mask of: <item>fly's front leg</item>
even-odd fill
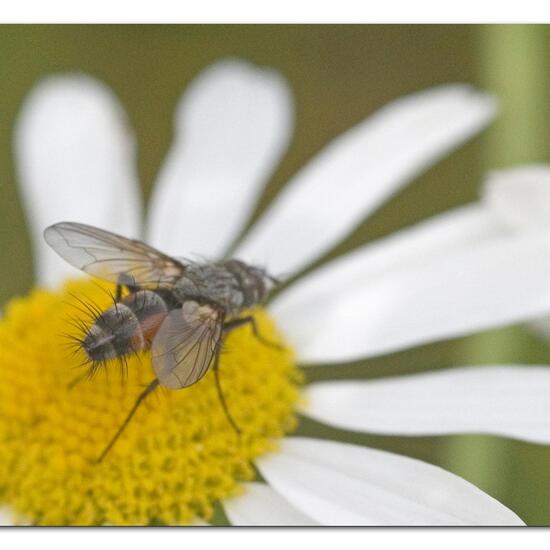
[[[261,342],[266,345],[273,348],[280,350],[284,348],[279,344],[271,341],[265,338],[259,333],[255,318],[252,316],[248,316],[239,318],[229,321],[224,324],[224,331],[226,334],[230,332],[235,329],[245,325],[250,324],[255,337]]]

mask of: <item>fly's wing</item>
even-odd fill
[[[139,241],[126,238],[119,235],[84,224],[69,222],[61,222],[48,227],[44,232],[45,240],[62,258],[75,267],[89,274],[112,282],[140,286],[160,285],[174,283],[182,277],[186,267],[178,261]]]
[[[192,385],[201,379],[206,373],[219,352],[223,331],[224,316],[223,312],[208,305],[200,305],[192,300],[183,304],[182,308],[171,311],[164,320],[152,343],[152,360],[154,370],[161,385],[171,389],[179,389]]]

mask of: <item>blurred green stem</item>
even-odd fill
[[[480,81],[483,88],[496,94],[500,101],[500,112],[496,122],[488,134],[487,146],[485,152],[485,167],[489,169],[521,163],[534,162],[547,158],[547,131],[548,121],[547,114],[548,92],[547,79],[548,67],[547,40],[548,28],[540,25],[484,25],[478,27]]]
[[[477,27],[478,41],[478,52],[481,87],[499,96],[501,109],[498,119],[487,135],[486,148],[484,152],[484,166],[485,170],[522,163],[542,161],[548,157],[547,144],[547,88],[545,80],[548,67],[548,59],[545,51],[547,30],[544,26],[528,25],[485,25]],[[466,435],[450,438],[441,448],[442,465],[471,481],[492,495],[504,501],[514,492],[514,473],[513,442],[502,438]],[[508,329],[479,335],[469,339],[462,351],[461,362],[466,365],[474,365],[480,363],[511,363],[515,359],[524,357],[528,353],[516,329]]]

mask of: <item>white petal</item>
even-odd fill
[[[460,336],[477,331],[527,320],[550,311],[550,236],[541,235],[536,237],[522,236],[493,240],[427,261],[422,265],[414,265],[373,281],[365,280],[362,290],[356,287],[341,292],[337,300],[329,301],[323,310],[305,311],[287,327],[285,323],[289,318],[275,317],[298,351],[300,360],[305,363],[344,361],[378,355],[429,342]]]
[[[42,234],[45,227],[58,221],[75,221],[84,222],[133,237],[138,236],[141,211],[141,200],[137,182],[135,163],[135,140],[129,129],[123,110],[109,89],[92,78],[82,75],[51,77],[38,85],[26,100],[16,126],[15,149],[19,179],[24,199],[34,247],[38,283],[53,285],[78,272],[57,256],[45,243]]]
[[[544,315],[539,317],[528,323],[529,328],[540,338],[546,340],[550,340],[550,315]]]
[[[272,70],[260,69],[236,59],[217,63],[202,73],[191,85],[184,95],[177,112],[174,143],[161,172],[152,197],[149,225],[150,243],[170,253],[179,255],[193,253],[212,257],[221,254],[242,229],[266,182],[286,149],[292,131],[293,113],[290,92],[284,79]]]
[[[308,386],[305,395],[307,404],[303,408],[303,413],[327,424],[345,429],[375,433],[410,436],[461,433],[485,433],[516,438],[537,443],[550,444],[550,366],[489,366],[460,368],[385,379],[366,381],[319,382]]]
[[[500,219],[512,229],[518,231],[533,231],[550,229],[550,165],[538,164],[540,165],[527,165],[491,172],[484,187],[483,197],[486,204]],[[541,338],[550,339],[550,316],[544,316],[530,323],[529,325]]]
[[[291,503],[324,525],[522,525],[521,521],[514,513],[467,481],[438,467],[417,460],[378,450],[340,443],[304,438],[291,438],[283,440],[281,452],[260,459],[257,464],[263,476],[276,491],[280,493]]]
[[[390,236],[368,244],[325,264],[311,274],[305,276],[276,298],[270,306],[271,311],[292,338],[299,342],[303,331],[309,332],[309,323],[312,318],[322,317],[341,299],[342,293],[363,289],[367,283],[371,284],[397,272],[402,271],[469,246],[479,245],[483,242],[500,237],[504,232],[502,225],[488,209],[478,204],[456,209],[395,233]]]
[[[487,205],[507,224],[512,228],[518,230],[533,230],[550,228],[550,165],[529,165],[503,170],[495,171],[489,174],[484,190],[484,199]]]
[[[246,491],[243,495],[224,500],[224,509],[232,525],[243,526],[306,526],[317,525],[317,523],[287,502],[283,497],[267,485],[262,483],[245,483]]]
[[[412,179],[486,125],[495,112],[495,102],[491,97],[477,92],[466,86],[454,85],[427,90],[393,102],[332,142],[293,178],[254,227],[237,251],[238,257],[265,265],[273,274],[290,273],[306,265],[333,246],[365,217]]]

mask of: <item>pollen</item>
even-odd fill
[[[253,311],[261,336],[280,345],[271,347],[258,339],[248,325],[233,331],[225,339],[220,360],[220,378],[227,405],[241,432],[239,436],[230,425],[218,397],[213,371],[191,387],[178,390],[158,389],[149,395],[103,462],[96,461],[145,387],[154,377],[149,352],[129,357],[125,366],[110,360],[89,379],[80,351],[67,349],[70,338],[83,336],[71,319],[88,325],[90,321],[76,297],[105,310],[112,302],[105,289],[113,289],[90,281],[71,281],[58,293],[37,288],[27,297],[14,299],[6,308],[0,326],[0,506],[5,505],[14,513],[14,522],[41,525],[115,525],[188,524],[198,519],[211,520],[215,503],[242,491],[242,481],[255,479],[254,459],[276,448],[277,439],[296,428],[295,408],[300,398],[301,374],[295,366],[293,352],[285,343],[269,315],[262,307]]]

